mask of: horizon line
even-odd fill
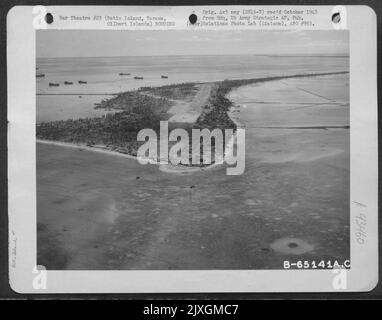
[[[180,54],[158,55],[126,55],[104,56],[70,56],[40,57],[36,57],[36,59],[49,59],[84,58],[111,58],[134,57],[168,57],[173,56],[171,57],[194,56],[263,56],[284,57],[332,57],[336,58],[341,57],[350,57],[350,54],[335,54],[331,53],[319,54],[299,54],[295,53],[287,54],[280,54],[264,53],[258,54],[246,53],[244,54],[238,53],[236,54]]]

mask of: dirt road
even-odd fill
[[[193,98],[191,102],[175,101],[176,104],[171,108],[170,107],[169,113],[174,115],[169,119],[169,122],[186,123],[192,123],[196,121],[200,114],[203,106],[207,101],[210,95],[211,90],[213,85],[212,83],[199,84],[199,89],[197,93]]]

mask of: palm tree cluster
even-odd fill
[[[233,105],[233,104],[226,96],[228,92],[232,89],[231,83],[227,81],[223,81],[218,84],[217,88],[213,89],[209,98],[206,106],[203,107],[204,111],[199,117],[196,122],[194,126],[196,128],[207,128],[211,130],[215,128],[226,129],[236,129],[236,125],[231,119],[228,114],[228,112]]]
[[[96,109],[100,108],[110,110],[130,110],[136,108],[142,108],[142,106],[147,106],[154,107],[161,112],[166,112],[171,105],[171,102],[164,97],[154,97],[147,95],[138,93],[137,91],[129,91],[120,93],[115,97],[106,100],[102,100],[101,103],[96,104]]]
[[[187,83],[184,83],[168,85],[156,87],[142,87],[137,90],[140,92],[149,93],[153,95],[158,96],[164,97],[170,99],[179,100],[183,100],[187,98],[192,97],[198,92],[198,86],[197,88],[198,83],[191,82]]]
[[[64,120],[62,121],[45,122],[37,125],[36,130],[37,138],[41,139],[59,141],[73,143],[84,143],[88,145],[103,145],[112,150],[135,155],[140,143],[137,142],[136,138],[139,131],[144,128],[149,128],[159,132],[160,120],[167,120],[169,116],[166,112],[171,104],[165,99],[159,99],[142,96],[142,99],[135,99],[137,105],[126,105],[123,111],[112,114],[108,114],[101,117]],[[121,101],[117,99],[118,103]]]

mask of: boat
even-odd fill
[[[45,74],[36,74],[36,77],[45,77]]]
[[[64,81],[64,84],[67,85],[72,85],[73,83],[74,82]]]
[[[169,76],[162,75],[161,78],[163,79],[167,79],[168,77]]]
[[[81,84],[87,84],[87,81],[85,81],[79,80],[78,83]]]
[[[138,80],[145,79],[143,77],[136,76],[133,78]]]
[[[51,83],[50,81],[49,86],[59,86],[59,84],[57,83]]]
[[[129,73],[119,73],[120,76],[125,76],[126,74],[126,76],[131,74]]]

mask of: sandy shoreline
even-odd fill
[[[46,144],[64,147],[73,148],[95,152],[111,155],[117,156],[125,158],[137,160],[137,157],[130,155],[111,150],[101,147],[91,147],[84,144],[80,144],[70,143],[55,141],[39,139],[36,139],[36,143]]]
[[[109,150],[105,148],[99,147],[91,147],[84,145],[79,144],[69,143],[54,141],[40,139],[36,139],[36,143],[44,144],[76,149],[83,150],[105,154],[138,161],[136,156],[125,154],[115,151]],[[218,163],[212,164],[208,166],[202,167],[191,167],[168,164],[164,164],[159,162],[151,163],[151,164],[158,165],[160,171],[168,173],[182,174],[187,173],[191,173],[203,171],[208,170],[215,168],[222,164]]]
[[[36,143],[44,144],[76,149],[83,150],[105,154],[138,161],[136,156],[125,154],[115,151],[109,150],[105,148],[101,147],[92,147],[84,145],[79,144],[62,142],[39,139],[36,139]],[[208,166],[202,167],[191,167],[168,164],[164,164],[159,162],[151,163],[151,164],[158,165],[160,171],[168,173],[174,173],[178,174],[191,173],[203,171],[208,170],[215,168],[222,164],[218,163],[212,164]]]

